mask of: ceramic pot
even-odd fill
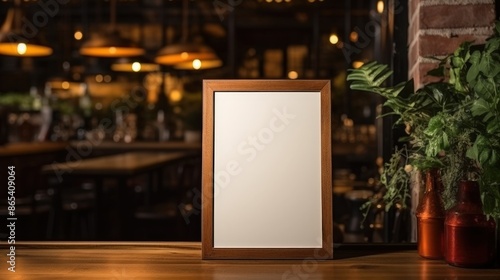
[[[472,181],[462,181],[459,186],[457,200],[457,204],[447,211],[445,222],[445,261],[451,265],[462,267],[484,267],[492,265],[494,261],[495,249],[495,232],[496,224],[492,217],[488,219],[483,210],[478,182]]]
[[[423,197],[419,204],[416,214],[417,220],[417,236],[418,252],[421,257],[432,259],[443,259],[443,247],[445,211],[438,189],[440,182],[437,170],[428,170],[426,174],[425,192]]]

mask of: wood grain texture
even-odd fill
[[[332,153],[331,146],[332,142],[331,137],[331,86],[329,81],[324,84],[320,91],[321,99],[321,164],[322,212],[322,234],[323,250],[328,254],[328,258],[333,258],[333,224],[332,185]]]
[[[201,236],[202,240],[202,252],[203,256],[209,256],[212,254],[213,246],[213,213],[214,173],[213,168],[214,170],[214,90],[207,81],[203,81],[203,120],[202,143],[202,223],[201,228],[202,232]]]
[[[498,279],[500,269],[464,269],[452,267],[439,260],[428,260],[420,258],[415,250],[399,251],[372,252],[364,250],[344,250],[336,249],[335,260],[317,260],[313,259],[295,260],[201,260],[201,243],[155,243],[151,242],[137,243],[118,243],[94,242],[64,243],[52,242],[32,243],[16,244],[16,273],[8,272],[6,262],[7,245],[2,242],[0,258],[1,262],[0,279],[215,279],[236,279],[240,280],[253,279],[257,280],[268,279],[438,279]]]

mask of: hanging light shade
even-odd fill
[[[122,57],[139,56],[145,53],[144,49],[141,48],[134,44],[131,40],[121,37],[117,30],[109,30],[104,32],[92,34],[90,40],[84,42],[80,50],[80,54],[85,56],[106,57]]]
[[[222,66],[222,62],[220,59],[216,58],[214,59],[195,59],[191,61],[182,62],[174,65],[173,67],[176,69],[183,70],[195,70],[210,69],[220,67]]]
[[[8,11],[6,19],[0,30],[0,54],[3,55],[23,57],[35,57],[48,56],[52,54],[53,49],[39,42],[41,38],[32,38],[28,39],[21,31],[22,26],[21,21],[23,17],[23,12],[20,5],[20,0],[16,0],[13,7]]]
[[[110,18],[111,24],[109,29],[103,32],[92,34],[89,40],[83,43],[80,49],[80,55],[99,57],[124,57],[139,56],[144,54],[145,50],[137,45],[131,40],[122,37],[116,28],[116,0],[112,0],[110,3],[110,8],[111,14]]]
[[[82,82],[81,77],[82,79],[81,73],[83,69],[77,65],[72,67],[69,61],[62,62],[62,67],[63,71],[49,78],[46,83],[46,86],[49,86],[51,90],[60,92],[63,91],[70,91],[75,89],[79,87]],[[80,68],[80,71],[77,70]]]
[[[187,43],[180,43],[167,46],[161,49],[158,53],[157,57],[155,58],[155,62],[165,65],[175,65],[181,63],[191,62],[196,59],[217,59],[217,56],[213,50],[209,47],[203,44]]]
[[[164,48],[160,49],[155,58],[155,62],[159,64],[170,66],[176,69],[187,69],[185,70],[194,69],[205,69],[218,67],[222,66],[222,62],[213,49],[205,44],[200,40],[188,42],[188,0],[183,0],[183,7],[182,38],[180,43],[165,46]],[[193,67],[193,65],[203,65],[203,67]]]
[[[150,62],[142,58],[133,59],[129,58],[120,58],[111,65],[111,69],[114,71],[125,72],[154,72],[159,70],[159,65],[155,63]]]

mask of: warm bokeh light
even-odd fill
[[[187,52],[182,52],[181,55],[181,59],[185,60],[186,59],[190,56],[189,55]]]
[[[202,64],[200,60],[198,59],[194,59],[196,60],[193,60],[192,64],[194,69],[195,69],[197,70],[201,68]]]
[[[70,83],[67,81],[63,81],[61,84],[61,88],[65,90],[69,89],[70,87]]]
[[[358,36],[359,36],[357,32],[355,31],[353,31],[351,32],[349,37],[352,42],[357,42],[358,40]]]
[[[137,72],[139,72],[141,69],[141,63],[137,62],[133,62],[131,68],[132,66],[132,71]]]
[[[335,34],[331,34],[329,38],[330,43],[334,45],[338,43],[339,41],[339,39],[337,35]]]
[[[75,30],[74,37],[76,40],[81,40],[83,37],[83,33],[81,31],[77,30],[76,32]]]
[[[292,70],[292,72],[291,70],[288,74],[288,78],[291,79],[296,79],[298,78],[298,74],[297,72]]]
[[[377,12],[381,14],[382,13],[384,12],[384,1],[380,0],[377,3]]]
[[[179,102],[182,98],[182,92],[176,89],[170,92],[169,97],[170,101],[173,103]]]
[[[355,67],[355,69],[359,68],[364,65],[364,62],[360,61],[353,61],[352,65],[354,69]]]
[[[23,55],[26,54],[27,50],[27,47],[25,43],[19,43],[17,46],[17,52],[19,55]]]
[[[103,75],[99,74],[95,76],[95,78],[96,82],[100,83],[103,82]]]
[[[0,55],[16,56],[35,57],[48,56],[52,54],[53,50],[49,47],[41,45],[37,45],[23,42],[0,42]]]
[[[110,47],[109,50],[110,55],[111,54],[115,54],[116,52],[116,47]]]

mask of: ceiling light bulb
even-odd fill
[[[69,89],[70,85],[68,81],[63,81],[61,84],[61,88],[66,90]]]
[[[384,8],[384,1],[380,0],[377,3],[377,12],[381,14],[382,12],[383,14]]]
[[[141,69],[141,63],[137,62],[133,62],[131,68],[132,66],[132,70],[135,72],[139,72]]]
[[[182,93],[178,90],[176,89],[172,91],[169,96],[170,101],[176,103],[174,102],[179,102],[182,98]]]
[[[353,31],[351,32],[349,37],[352,42],[357,42],[358,40],[358,33],[355,31]]]
[[[330,43],[334,45],[338,43],[339,41],[339,39],[337,35],[335,34],[331,34],[329,38]]]
[[[76,40],[81,40],[83,37],[83,33],[81,31],[77,30],[76,32],[75,30],[74,37]]]
[[[17,53],[20,55],[24,55],[27,51],[27,47],[25,43],[19,43],[17,46]]]
[[[193,60],[192,64],[194,69],[198,70],[199,69],[200,69],[202,65],[200,64],[202,64],[200,60],[198,59],[194,59],[196,60]]]

